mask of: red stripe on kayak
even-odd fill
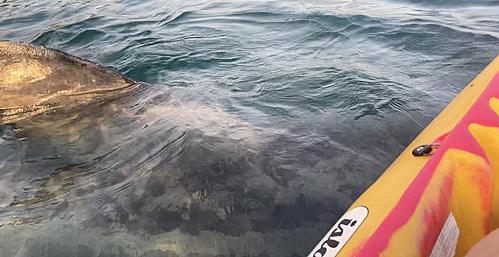
[[[406,190],[394,208],[384,220],[359,252],[357,256],[377,256],[387,248],[390,239],[395,232],[408,222],[419,204],[420,200],[445,152],[451,148],[456,148],[480,156],[490,164],[485,152],[480,145],[468,130],[468,126],[473,123],[491,127],[499,127],[499,118],[489,105],[489,100],[493,97],[499,98],[499,74],[498,72],[485,90],[458,124],[449,134],[444,143],[427,163]],[[424,254],[430,255],[426,248],[432,248],[438,238],[438,234],[434,235],[432,234],[425,238]],[[434,225],[439,228],[438,231],[442,228],[446,217]]]

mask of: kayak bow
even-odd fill
[[[408,147],[374,184],[357,200],[312,251],[308,257],[357,256],[464,256],[477,242],[499,226],[499,56],[450,103],[447,107]],[[427,152],[418,156],[418,150]]]

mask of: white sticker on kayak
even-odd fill
[[[345,213],[320,242],[308,256],[309,257],[333,257],[337,255],[346,244],[367,217],[369,212],[367,208],[362,206],[363,207],[357,207]]]
[[[432,251],[430,257],[453,257],[455,254],[456,247],[460,232],[459,228],[454,217],[453,216],[452,212],[451,212],[443,227]]]

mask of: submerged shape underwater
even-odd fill
[[[267,1],[163,1],[147,0],[89,1],[7,0],[0,3],[0,41],[24,42],[49,48],[45,56],[34,58],[13,54],[0,46],[0,256],[286,256],[306,256],[350,205],[374,182],[405,148],[457,94],[499,54],[499,2],[490,0],[445,0],[437,1],[389,0],[329,1],[319,0]],[[65,56],[69,54],[66,61],[43,59],[50,55]]]

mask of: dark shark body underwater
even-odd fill
[[[329,135],[311,132],[307,125],[286,124],[278,128],[243,119],[216,106],[204,91],[180,86],[158,86],[141,83],[98,65],[58,51],[23,43],[1,42],[0,47],[0,207],[0,235],[10,235],[3,242],[17,247],[0,247],[0,256],[32,256],[43,253],[53,256],[215,256],[298,256],[307,254],[350,203],[340,200],[346,197],[355,199],[372,179],[357,179],[351,170],[384,169],[383,164],[331,140],[329,136],[342,135],[345,129],[341,128]]]

